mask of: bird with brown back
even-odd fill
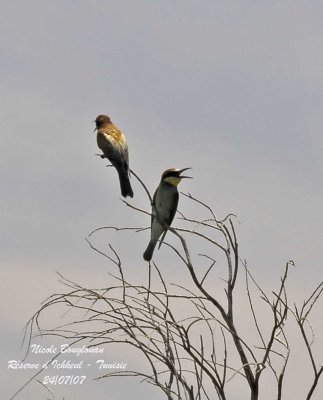
[[[127,143],[124,135],[118,127],[114,125],[108,115],[99,115],[95,120],[96,126],[95,131],[97,131],[97,145],[103,151],[101,158],[107,158],[116,169],[119,177],[121,192],[122,196],[125,197],[129,196],[133,198],[133,191],[130,182],[129,156]]]

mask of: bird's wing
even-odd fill
[[[125,163],[127,166],[127,170],[129,167],[129,157],[128,146],[126,143],[125,146],[121,149],[121,153]]]
[[[129,157],[128,148],[125,137],[121,131],[116,127],[116,126],[112,125],[107,128],[99,130],[97,135],[97,139],[98,145],[108,159],[114,164],[118,164],[124,167],[128,172],[129,166]]]
[[[179,199],[179,195],[177,191],[174,197],[174,202],[172,207],[172,211],[170,215],[169,216],[168,220],[166,221],[169,226],[171,225],[176,213]]]
[[[120,129],[113,125],[110,130],[109,133],[111,139],[115,144],[118,148],[120,156],[122,160],[122,164],[126,169],[128,172],[129,166],[129,157],[128,146],[124,135],[121,131]]]
[[[114,125],[113,124],[109,124],[109,125],[105,130],[106,133],[110,136],[112,140],[120,146],[122,147],[126,146],[126,140],[124,135],[121,130]]]
[[[154,217],[154,212],[153,207],[155,207],[155,202],[158,188],[157,188],[154,193],[152,201],[152,207],[151,222],[151,228],[153,223]]]
[[[171,225],[176,213],[179,199],[179,195],[177,191],[174,197],[174,201],[172,207],[172,211],[167,220],[165,221],[168,225],[169,226]],[[160,248],[161,244],[162,244],[164,239],[167,232],[167,229],[166,229],[163,234],[160,240],[158,248]]]

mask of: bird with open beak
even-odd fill
[[[163,172],[160,183],[155,192],[153,197],[151,225],[151,236],[150,241],[143,255],[144,260],[151,261],[155,247],[161,235],[163,235],[160,241],[159,247],[160,247],[167,232],[167,228],[171,225],[177,210],[179,195],[177,187],[183,178],[192,178],[192,177],[181,175],[184,171],[192,168],[176,169],[178,168],[170,168]]]

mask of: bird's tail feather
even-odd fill
[[[143,252],[143,257],[145,261],[150,261],[152,258],[153,254],[157,241],[150,240],[150,241],[144,253]]]
[[[117,169],[119,177],[121,193],[123,197],[125,197],[130,196],[132,199],[134,195],[133,192],[133,191],[131,186],[129,177],[128,173],[129,172],[124,169],[120,170],[121,169]]]

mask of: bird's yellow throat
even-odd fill
[[[173,186],[176,186],[180,183],[182,178],[180,177],[169,176],[164,179],[164,181]]]

